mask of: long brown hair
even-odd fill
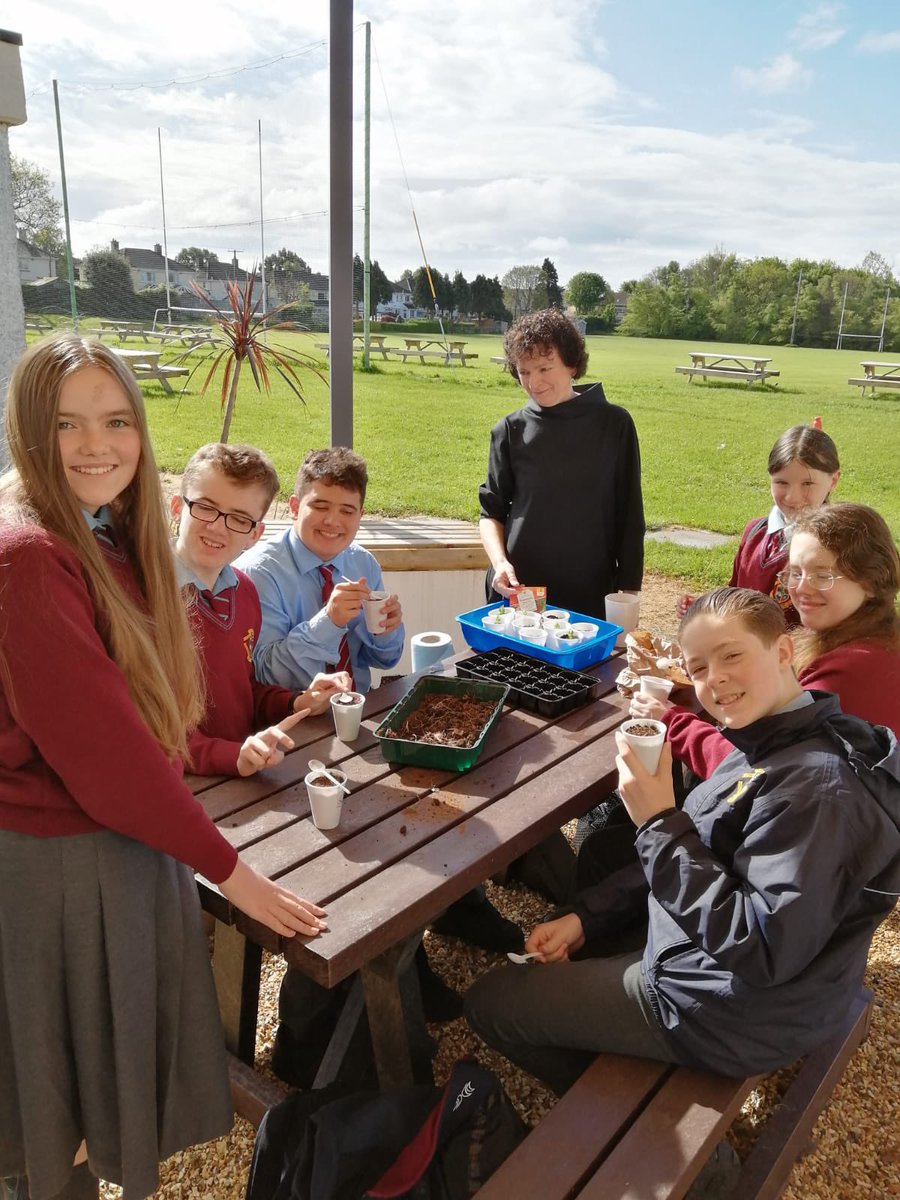
[[[13,469],[2,480],[2,520],[36,523],[68,544],[78,556],[100,616],[108,651],[125,676],[134,705],[159,745],[170,757],[187,755],[187,731],[198,723],[203,713],[201,674],[185,611],[177,585],[158,472],[152,449],[142,396],[130,371],[103,343],[71,334],[60,334],[37,343],[20,359],[10,380],[6,411],[6,433]],[[60,391],[66,379],[86,367],[98,367],[112,376],[130,402],[141,443],[141,457],[133,480],[111,504],[117,534],[129,556],[147,605],[144,613],[123,590],[98,547],[65,475],[59,450],[57,419]]]
[[[807,532],[835,557],[837,571],[857,583],[870,594],[856,611],[836,626],[822,631],[802,631],[795,635],[796,654],[795,665],[801,669],[823,654],[850,642],[864,639],[877,641],[896,651],[900,651],[900,617],[897,612],[896,601],[900,585],[900,557],[887,523],[875,510],[862,504],[842,502],[817,509],[802,515],[794,524],[794,533]]]
[[[839,471],[840,467],[837,449],[832,439],[823,431],[813,426],[797,425],[785,431],[777,440],[770,452],[767,463],[767,470],[770,475],[786,468],[794,459],[809,468],[832,475]]]

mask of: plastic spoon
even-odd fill
[[[349,795],[351,790],[333,776],[322,762],[316,759],[311,759],[308,763],[310,770],[314,772],[320,772],[335,785],[341,788],[344,793]]]
[[[524,964],[535,958],[539,957],[538,952],[532,952],[521,954],[514,952],[507,952],[508,959],[515,964]]]

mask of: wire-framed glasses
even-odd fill
[[[182,500],[187,506],[193,518],[203,523],[214,524],[221,516],[226,528],[234,532],[245,534],[252,532],[260,522],[238,513],[226,513],[203,501],[191,500],[182,495]]]
[[[807,572],[798,567],[791,566],[786,568],[778,574],[778,579],[781,584],[788,589],[797,588],[805,580],[809,586],[819,591],[828,591],[833,587],[836,580],[845,578],[844,576],[836,574],[829,570],[820,569]]]

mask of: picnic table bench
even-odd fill
[[[137,380],[152,379],[158,380],[166,392],[175,394],[169,380],[173,377],[190,375],[190,369],[187,367],[160,363],[162,351],[150,351],[113,348],[113,352],[125,362]]]
[[[740,1080],[650,1060],[601,1054],[478,1192],[475,1200],[649,1200],[656,1197],[681,1200],[762,1076]],[[868,1032],[872,1003],[871,993],[862,988],[837,1036],[802,1060],[799,1071],[769,1117],[742,1168],[729,1200],[773,1200],[782,1193],[794,1162],[804,1153],[814,1124],[855,1051]]]
[[[870,387],[873,395],[877,387],[900,387],[900,362],[893,362],[874,360],[865,360],[860,363],[864,371],[864,377],[852,377],[848,379],[848,384],[859,386],[861,391],[861,396],[865,394],[866,387]]]
[[[705,379],[710,378],[719,378],[737,380],[751,385],[780,375],[780,371],[768,369],[768,364],[772,361],[771,357],[735,354],[721,351],[690,351],[691,366],[675,366],[675,372],[687,375],[690,383],[698,375]]]
[[[101,340],[107,335],[116,337],[120,343],[130,338],[138,340],[144,340],[148,332],[139,321],[104,320],[100,324],[97,331],[97,337]]]
[[[388,356],[390,349],[385,346],[386,335],[380,334],[369,334],[370,352],[379,352],[384,360],[388,362]],[[364,349],[365,341],[363,334],[353,334],[353,343],[354,351]],[[325,352],[326,357],[330,357],[330,343],[317,342],[315,347]]]
[[[53,328],[53,324],[48,320],[37,317],[28,317],[25,322],[25,329],[40,333],[50,332]]]
[[[418,358],[424,366],[426,357],[434,357],[442,359],[447,364],[454,359],[458,359],[463,367],[467,360],[478,357],[478,353],[465,351],[467,341],[453,340],[444,341],[435,339],[405,338],[405,349],[391,348],[389,352],[402,358],[404,362],[410,357]],[[429,347],[439,347],[439,349],[429,349]]]

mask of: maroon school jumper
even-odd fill
[[[132,703],[124,675],[108,653],[88,583],[76,553],[62,540],[35,525],[0,526],[0,652],[7,668],[0,673],[0,828],[37,837],[68,836],[110,829],[174,857],[218,884],[232,874],[237,856],[180,778],[181,765],[168,760]],[[122,579],[126,569],[120,560],[115,573]],[[131,595],[141,594],[132,578]]]
[[[191,769],[200,774],[237,774],[237,762],[241,747],[247,737],[282,720],[292,712],[295,691],[258,682],[253,671],[252,654],[261,623],[260,604],[255,586],[243,572],[235,571],[237,584],[216,594],[217,612],[199,594],[189,610],[203,664],[207,694],[207,711],[199,728],[190,739]]]
[[[777,576],[788,564],[789,546],[786,542],[772,552],[768,531],[768,517],[762,517],[749,522],[745,528],[735,557],[729,586],[756,590],[772,597],[783,611],[789,628],[800,624],[799,614],[792,605],[788,591],[777,581]]]
[[[886,726],[900,737],[900,654],[874,641],[861,640],[848,643],[815,659],[799,672],[798,679],[803,688],[831,692],[838,696],[843,711],[878,725]],[[686,764],[701,778],[708,779],[717,765],[734,750],[733,744],[720,734],[716,727],[684,708],[676,706],[666,712],[663,718],[668,730],[667,737],[675,757]]]

